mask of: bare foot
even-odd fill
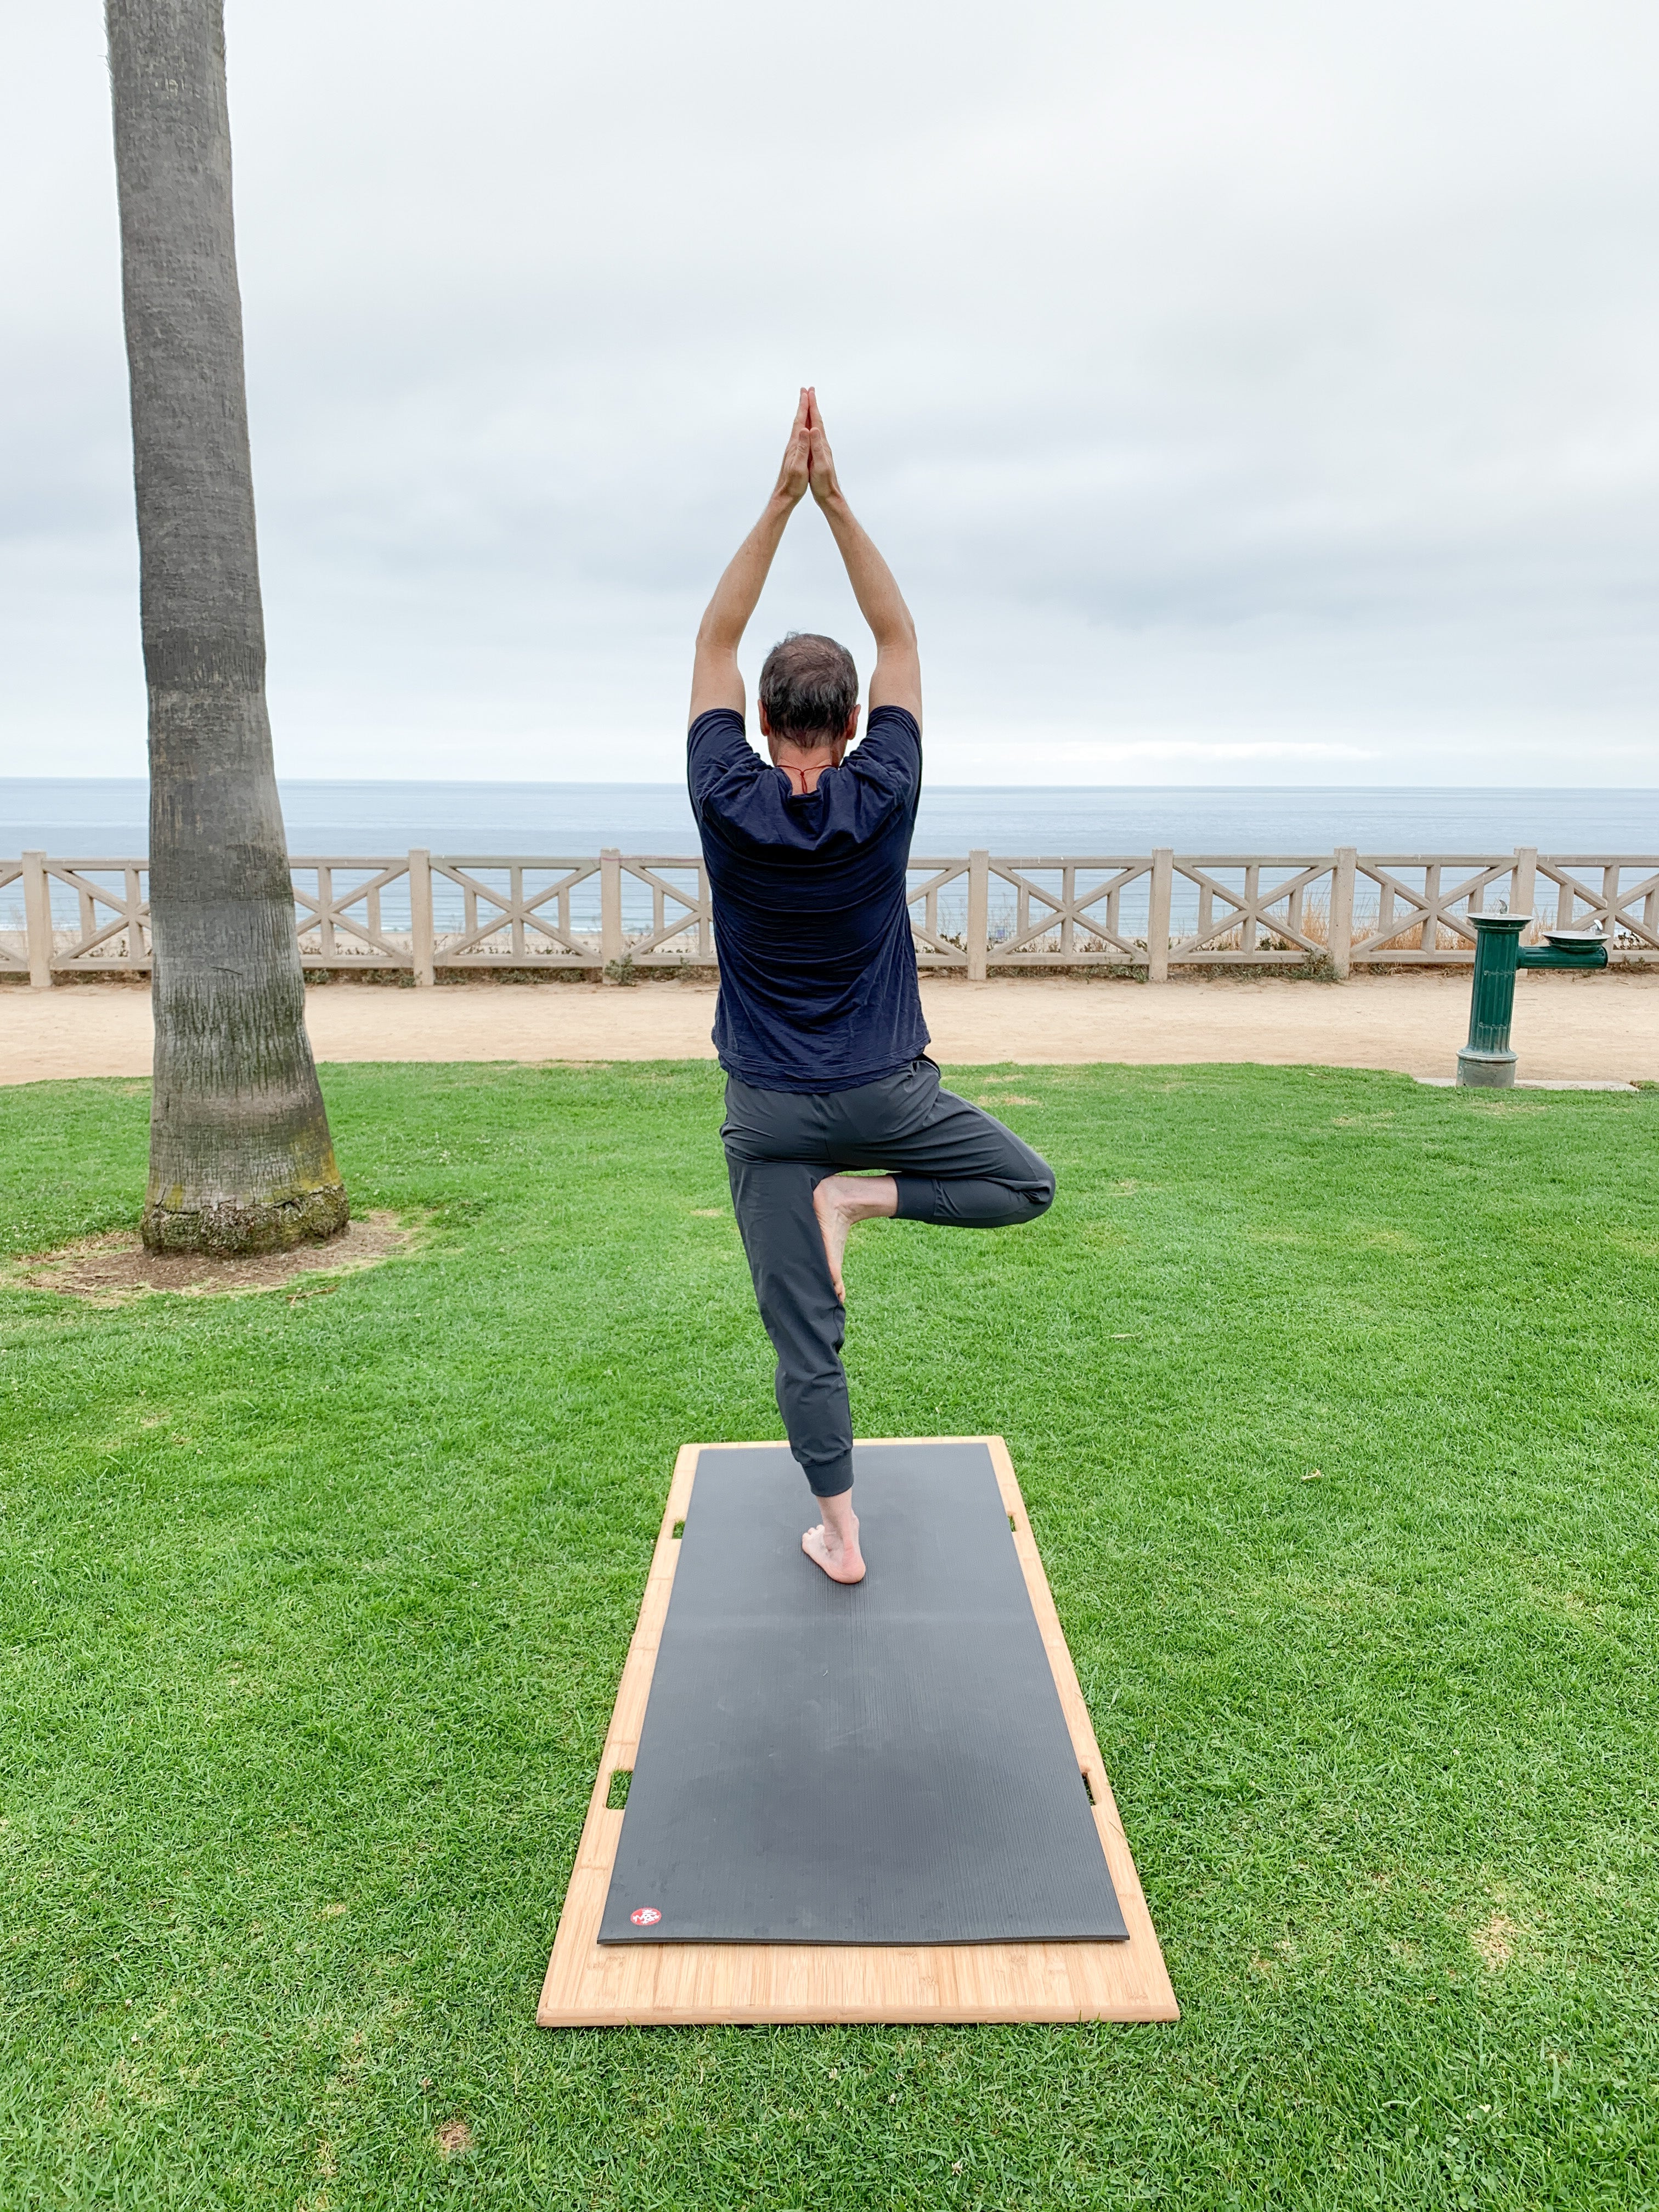
[[[896,1186],[891,1176],[864,1176],[837,1173],[823,1179],[815,1188],[812,1201],[824,1244],[828,1264],[836,1297],[845,1304],[842,1260],[848,1231],[854,1222],[874,1218],[891,1218],[896,1210]]]
[[[857,1519],[849,1513],[846,1518],[851,1528],[845,1537],[826,1522],[805,1531],[801,1541],[803,1552],[835,1582],[853,1585],[863,1580],[867,1571],[859,1547]]]

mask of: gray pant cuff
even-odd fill
[[[937,1223],[939,1212],[938,1179],[933,1177],[899,1174],[894,1176],[896,1194],[896,1218],[927,1223]]]
[[[850,1452],[836,1459],[803,1468],[813,1495],[819,1498],[833,1497],[843,1494],[854,1486],[853,1457]]]

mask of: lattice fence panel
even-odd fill
[[[1659,860],[1540,855],[1537,862],[1538,889],[1532,903],[1541,920],[1554,928],[1599,929],[1608,935],[1610,956],[1639,963],[1659,957]]]
[[[1176,857],[1172,863],[1175,883],[1170,962],[1187,965],[1305,966],[1324,958],[1328,951],[1335,863],[1329,856],[1249,860]]]
[[[52,965],[54,970],[108,973],[148,971],[151,959],[146,862],[114,859],[48,861],[46,870],[50,892],[52,933]]]
[[[27,971],[29,967],[27,913],[23,895],[23,869],[21,860],[0,860],[0,970]]]
[[[1356,965],[1465,965],[1472,960],[1475,933],[1466,919],[1469,912],[1508,910],[1513,901],[1516,862],[1514,855],[1381,856],[1362,854],[1358,856],[1352,958]]]
[[[593,858],[556,859],[434,856],[431,864],[435,930],[434,958],[437,965],[459,967],[527,965],[592,967],[599,958],[598,897],[601,862]]]
[[[650,857],[625,859],[621,862],[623,932],[628,957],[636,966],[668,967],[711,963],[714,958],[713,910],[705,872],[700,860]],[[652,906],[648,926],[629,931],[629,890],[641,885],[650,893]]]
[[[992,890],[988,902],[988,965],[1035,968],[1137,964],[1146,963],[1151,858],[994,858],[989,862]]]
[[[302,964],[333,969],[408,968],[411,963],[410,921],[408,858],[380,857],[331,859],[299,857],[290,861]]]
[[[967,927],[969,864],[965,860],[911,859],[907,895],[918,966],[924,969],[948,971],[967,968]]]

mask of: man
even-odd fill
[[[836,1583],[857,1583],[866,1573],[852,1501],[852,1429],[845,1373],[843,1251],[854,1222],[894,1217],[954,1226],[996,1228],[1036,1218],[1053,1202],[1054,1178],[1043,1160],[995,1119],[941,1089],[922,1016],[907,897],[907,867],[921,786],[921,680],[915,624],[886,563],[847,507],[811,389],[803,391],[775,492],[720,581],[697,633],[688,743],[689,784],[710,882],[721,977],[714,1039],[728,1079],[723,1138],[734,1205],[763,1321],[777,1356],[776,1395],[791,1444],[823,1515],[801,1540],[806,1554]],[[738,649],[790,517],[809,487],[832,532],[877,647],[865,739],[849,754],[859,717],[857,672],[847,650],[826,636],[792,634],[769,653],[760,678],[760,722],[773,765],[764,765],[747,742]]]

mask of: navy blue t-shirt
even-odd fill
[[[693,722],[688,736],[688,782],[710,883],[720,977],[714,1040],[723,1067],[758,1088],[811,1094],[854,1088],[911,1065],[929,1041],[921,1012],[906,890],[907,866],[920,793],[921,753],[919,724],[906,709],[887,705],[870,713],[863,741],[805,797],[792,793],[788,778],[749,746],[742,715],[733,709],[710,710]]]

